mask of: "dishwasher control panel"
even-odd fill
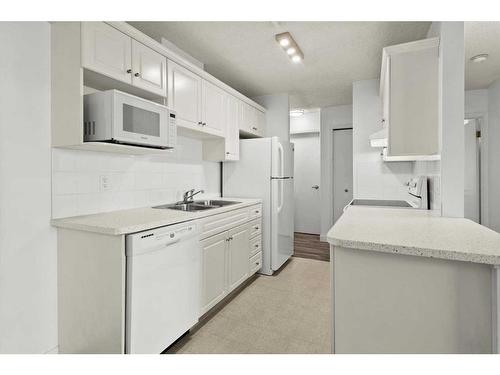
[[[129,235],[126,236],[126,255],[131,256],[141,254],[154,248],[161,248],[172,244],[187,238],[198,235],[198,226],[193,223],[189,224],[180,224],[162,227]]]

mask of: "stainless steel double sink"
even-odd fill
[[[199,211],[217,208],[230,205],[241,203],[236,201],[216,200],[196,200],[196,201],[185,203],[181,201],[173,204],[168,204],[156,206],[152,208],[161,209],[169,209],[192,212],[193,211]]]

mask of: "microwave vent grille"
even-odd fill
[[[84,124],[84,135],[95,135],[95,121],[85,121]]]

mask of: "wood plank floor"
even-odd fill
[[[300,233],[296,232],[294,238],[294,256],[297,257],[326,261],[330,261],[329,250],[329,244],[326,242],[320,242],[320,235]]]

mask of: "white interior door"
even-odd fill
[[[464,217],[474,221],[480,224],[480,161],[479,138],[476,136],[479,129],[476,119],[465,120],[464,130],[465,134],[464,140],[465,144],[465,160],[464,203]]]
[[[292,135],[291,140],[294,144],[295,149],[294,172],[294,190],[295,210],[294,219],[296,232],[315,234],[320,234],[321,225],[320,192],[320,141],[318,133],[311,133],[307,134]]]
[[[353,180],[353,159],[352,136],[352,129],[333,129],[333,175],[333,218],[335,223],[342,214],[344,207],[352,200]]]

